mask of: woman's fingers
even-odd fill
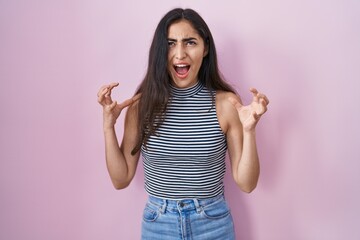
[[[101,87],[98,92],[97,95],[99,98],[103,93],[104,95],[104,93],[107,89],[109,85],[105,85]]]
[[[259,100],[258,93],[257,89],[253,88],[248,89],[252,92],[253,96],[253,101],[258,102]]]
[[[109,85],[109,86],[111,89],[119,85],[119,83],[118,82],[114,82]]]
[[[259,98],[264,100],[266,104],[269,104],[269,101],[265,94],[259,93],[258,96]]]
[[[131,98],[126,100],[119,104],[119,107],[122,109],[126,107],[127,107],[135,102],[140,99],[141,95],[141,93],[140,93],[136,95]]]
[[[108,91],[106,90],[111,90],[115,87],[119,85],[119,83],[110,83],[112,84],[105,85],[100,88],[98,92],[97,96],[100,97],[100,95],[104,94],[104,92]]]
[[[104,95],[107,97],[109,97],[111,94],[111,92],[113,88],[118,86],[120,84],[118,83],[112,83],[108,86],[108,90],[106,94]]]
[[[258,93],[257,89],[255,88],[251,88],[249,89],[253,94],[255,97]]]
[[[108,99],[108,103],[112,103],[111,98],[111,90],[115,87],[119,85],[119,83],[110,83],[112,84],[102,86],[99,91],[97,95],[98,97],[98,101],[103,107],[106,103],[103,101],[106,99]]]
[[[259,114],[258,114],[254,111],[252,114],[255,121],[258,121],[261,115]]]
[[[267,110],[267,104],[268,104],[266,100],[262,98],[261,100],[260,98],[261,109],[259,114],[261,115],[265,113]]]
[[[269,101],[266,95],[262,93],[259,93],[257,89],[255,88],[250,88],[250,90],[253,94],[254,101],[258,102],[261,100],[259,99],[264,99],[265,103],[268,104],[269,104]]]
[[[133,102],[135,102],[140,99],[142,94],[140,93],[136,94],[132,99],[133,99]]]
[[[128,99],[124,101],[118,105],[120,108],[121,109],[125,108],[126,107],[127,107],[133,103],[133,101],[131,97],[130,99]]]
[[[265,108],[266,108],[268,103],[265,99],[261,98],[259,102],[260,102],[261,105]]]
[[[98,93],[98,102],[102,105],[106,104],[104,102],[105,95],[108,91],[108,88],[104,88],[103,90],[102,88],[102,91]]]

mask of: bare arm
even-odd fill
[[[220,93],[217,99],[217,106],[219,106],[219,120],[223,130],[225,132],[227,139],[229,155],[231,161],[232,173],[234,180],[243,192],[250,192],[256,188],[260,172],[260,168],[259,159],[257,151],[256,140],[255,127],[260,118],[260,116],[266,112],[266,107],[268,103],[266,96],[262,94],[258,94],[256,90],[252,89],[254,96],[253,102],[249,106],[244,106],[236,95],[231,93]]]
[[[249,193],[253,191],[256,188],[259,177],[260,171],[259,157],[258,157],[255,134],[255,131],[247,132],[240,129],[235,126],[228,130],[227,138],[228,144],[228,149],[231,162],[232,170],[232,174],[235,181],[242,191]]]
[[[139,157],[139,152],[131,156],[131,150],[136,144],[138,139],[137,116],[137,100],[140,96],[136,96],[119,104],[111,99],[111,90],[119,84],[111,84],[102,87],[98,94],[98,101],[103,107],[103,125],[105,141],[105,151],[107,168],[113,184],[116,189],[121,189],[126,187],[129,185],[135,174],[136,169]],[[122,111],[125,107],[129,107],[125,119],[123,140],[121,146],[119,145],[115,130],[115,124],[117,119]]]

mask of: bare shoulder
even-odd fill
[[[234,98],[241,102],[239,96],[231,92],[223,91],[217,91],[216,94],[216,107],[217,115],[219,122],[221,128],[225,134],[226,134],[229,127],[232,123],[239,121],[237,111],[233,105],[229,100],[229,98]]]
[[[223,91],[217,91],[216,94],[216,101],[217,111],[222,112],[220,113],[225,113],[228,111],[236,111],[236,110],[233,105],[229,100],[229,98],[234,98],[241,102],[240,97],[235,94],[231,92]]]

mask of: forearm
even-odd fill
[[[255,130],[251,131],[243,131],[243,141],[242,152],[240,160],[238,164],[237,171],[237,183],[242,190],[246,192],[250,192],[255,189],[257,184],[260,172],[260,168],[259,159],[257,151]]]
[[[115,130],[114,128],[104,128],[105,144],[106,163],[109,174],[113,183],[114,187],[118,189],[126,187],[129,184],[128,169],[127,163],[124,155],[120,149]]]

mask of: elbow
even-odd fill
[[[245,186],[239,186],[240,189],[244,192],[249,194],[255,190],[256,186],[256,183],[255,185],[251,186],[253,185]]]
[[[118,190],[124,189],[128,187],[130,184],[130,182],[120,182],[113,180],[112,182],[115,189]]]
[[[115,190],[119,190],[124,189],[129,185],[114,185]]]
[[[240,191],[242,191],[246,193],[250,193],[254,191],[257,186],[257,181],[253,182],[248,182],[236,181],[237,186],[242,190]]]

